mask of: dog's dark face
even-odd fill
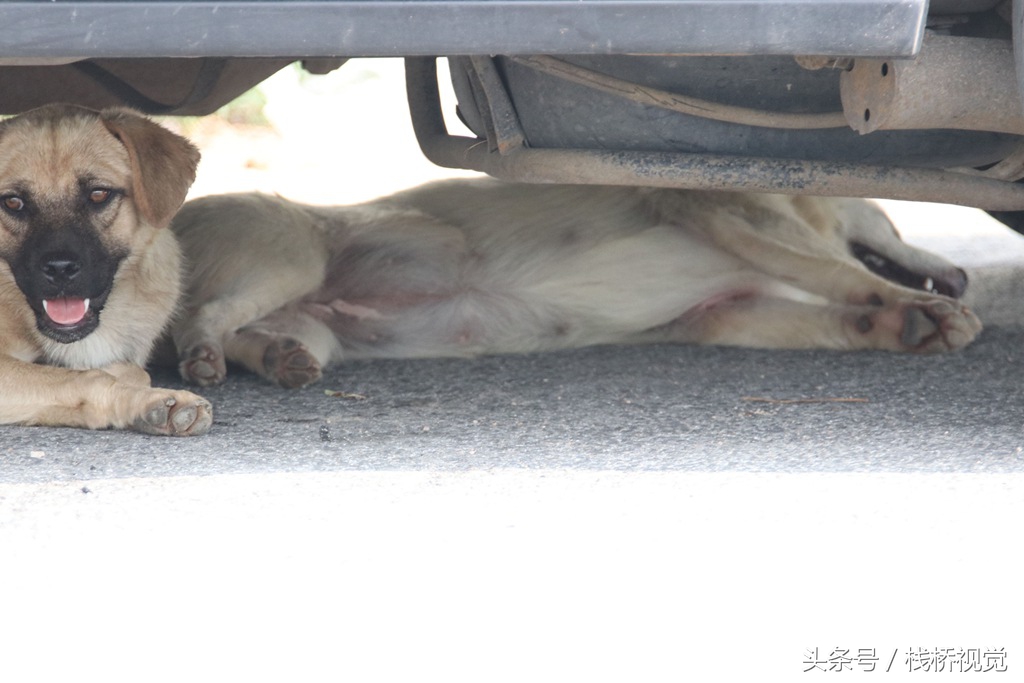
[[[167,132],[152,132],[156,125],[125,112],[96,112],[75,107],[55,106],[37,110],[0,124],[0,261],[4,261],[35,317],[36,328],[45,336],[60,343],[73,343],[86,337],[98,328],[103,308],[116,285],[121,264],[167,220],[176,208],[154,207],[147,196],[141,163],[153,168],[173,165],[158,143],[172,137]],[[136,150],[134,144],[150,135],[156,148],[148,157]],[[171,203],[183,200],[184,190]],[[159,171],[147,175],[161,179]]]
[[[902,241],[896,229],[881,209],[869,202],[838,198],[798,197],[793,200],[795,207],[804,219],[834,244],[838,255],[852,255],[869,270],[879,276],[908,288],[956,298],[962,297],[967,289],[968,281],[966,273],[942,256],[912,246]]]
[[[117,267],[128,252],[127,247],[112,239],[101,239],[110,234],[112,224],[118,215],[125,191],[121,184],[104,179],[78,178],[77,187],[63,187],[61,192],[42,193],[25,187],[8,188],[0,197],[1,220],[24,238],[9,262],[15,279],[35,315],[38,331],[55,341],[69,343],[82,339],[98,327],[101,313],[112,288]]]

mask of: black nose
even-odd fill
[[[955,298],[961,298],[966,291],[968,284],[968,277],[965,271],[960,268],[956,268],[935,281],[935,288],[938,293]]]
[[[42,272],[45,278],[50,282],[55,284],[66,283],[72,280],[78,275],[81,270],[81,266],[80,262],[72,257],[60,256],[54,256],[45,260],[41,267]]]

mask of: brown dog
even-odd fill
[[[361,205],[329,208],[307,206],[260,195],[207,196],[185,205],[173,223],[192,269],[184,316],[172,330],[184,378],[202,385],[221,381],[231,360],[285,387],[298,387],[317,379],[324,364],[347,358],[451,356],[558,349],[592,344],[676,341],[781,348],[883,349],[924,352],[953,350],[970,343],[982,327],[976,317],[958,301],[967,285],[965,273],[943,258],[905,244],[877,206],[863,200],[615,187],[513,185],[482,180],[436,183]]]
[[[210,404],[192,393],[153,388],[142,366],[174,310],[180,291],[181,254],[173,233],[166,227],[193,182],[199,154],[192,144],[139,115],[121,110],[96,111],[55,104],[0,123],[0,423],[101,428],[132,428],[152,434],[204,434],[213,422]]]

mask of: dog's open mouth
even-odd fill
[[[74,326],[82,322],[88,314],[90,301],[88,298],[72,298],[68,297],[50,300],[43,300],[44,311],[51,321],[62,326]]]
[[[38,316],[38,327],[42,333],[54,340],[63,343],[70,343],[82,339],[95,330],[98,325],[98,311],[91,306],[90,298],[66,297],[50,299],[44,299],[42,303],[43,312]]]
[[[909,288],[925,291],[954,298],[960,298],[967,289],[967,276],[959,267],[940,273],[919,273],[909,269],[862,243],[852,242],[850,246],[852,254],[872,272],[879,276]]]

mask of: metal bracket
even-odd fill
[[[843,109],[850,127],[863,134],[879,130],[908,130],[949,129],[999,132],[1019,135],[1024,134],[1024,108],[1014,73],[1014,53],[1010,41],[978,38],[927,35],[921,53],[914,59],[855,59],[853,68],[840,76]]]
[[[499,142],[496,130],[513,130],[519,125],[510,99],[506,96],[486,96],[487,111],[480,114],[491,123],[487,125],[491,140],[449,135],[441,109],[435,58],[406,58],[407,93],[414,130],[423,154],[438,166],[480,171],[501,179],[516,182],[655,186],[703,190],[725,190],[834,196],[871,197],[941,202],[1001,211],[1024,210],[1024,185],[949,170],[872,166],[828,162],[682,153],[534,148]],[[490,66],[481,80],[494,88]]]

